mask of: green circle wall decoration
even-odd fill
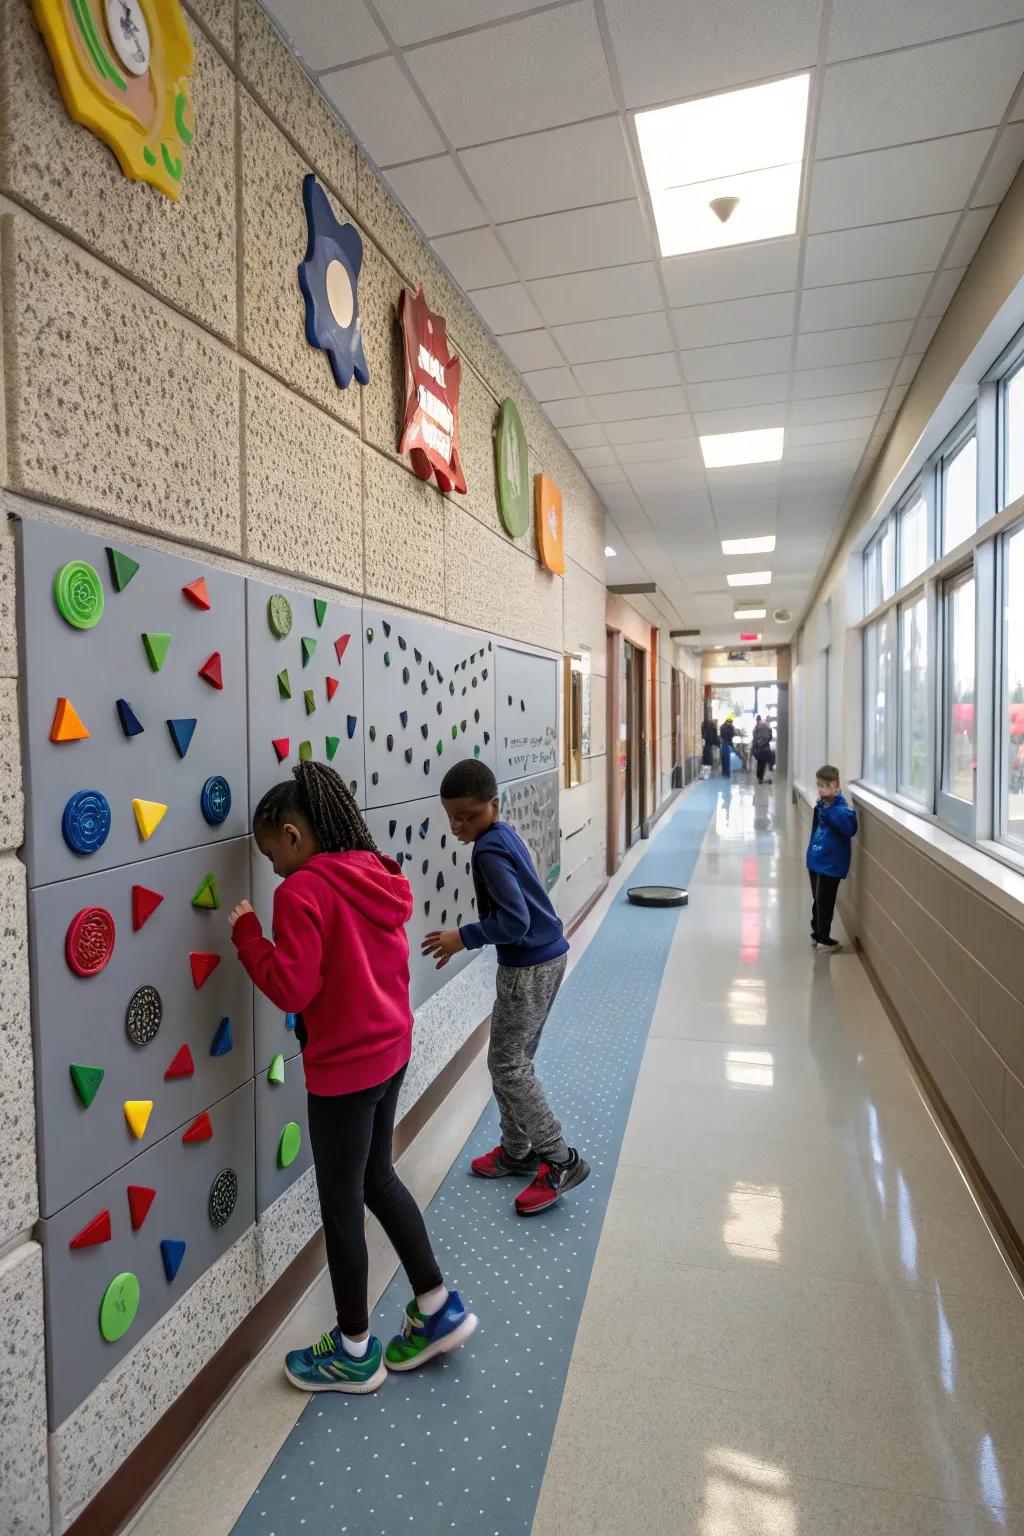
[[[137,1277],[132,1272],[122,1272],[114,1277],[108,1285],[101,1301],[99,1323],[101,1335],[108,1342],[116,1342],[129,1330],[137,1315],[140,1299],[140,1285]]]
[[[284,639],[289,633],[292,626],[293,618],[291,606],[287,598],[280,594],[275,594],[268,600],[268,621],[271,632],[278,639]]]
[[[302,1139],[301,1129],[297,1122],[291,1121],[285,1125],[280,1138],[278,1150],[278,1165],[283,1169],[288,1167],[294,1162],[300,1151]]]
[[[54,579],[54,598],[59,611],[68,624],[79,629],[93,628],[102,618],[105,602],[104,591],[100,577],[94,567],[84,560],[75,560],[67,563],[58,570]]]
[[[530,498],[527,443],[519,412],[513,400],[507,397],[501,402],[496,433],[496,465],[498,502],[503,524],[512,538],[521,538],[530,526]]]

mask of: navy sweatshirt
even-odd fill
[[[499,821],[479,837],[473,846],[472,867],[479,921],[462,926],[459,932],[467,949],[472,950],[494,943],[500,964],[517,969],[540,965],[568,952],[569,947],[559,919],[536,872],[529,850],[513,827]]]

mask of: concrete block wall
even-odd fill
[[[109,149],[67,117],[27,0],[0,0],[0,275],[2,279],[0,479],[5,492],[100,527],[113,522],[143,543],[157,538],[237,565],[315,581],[560,652],[589,647],[593,672],[592,739],[584,785],[562,792],[563,863],[556,900],[567,919],[582,908],[605,879],[605,617],[603,508],[575,461],[492,338],[283,45],[255,0],[188,0],[187,15],[197,54],[192,83],[198,128],[177,204],[122,176]],[[6,528],[0,528],[0,1037],[6,1069],[0,1082],[0,1398],[3,1525],[24,1536],[63,1531],[316,1229],[311,1179],[301,1179],[47,1440],[43,1371],[41,1253],[33,1238],[37,1207],[24,874],[17,855],[22,833],[12,546]],[[397,451],[403,367],[394,308],[402,285],[422,282],[464,363],[460,430],[469,494],[447,497],[416,479]],[[296,269],[306,246],[300,184],[314,170],[339,213],[361,228],[365,253],[359,295],[372,384],[338,392],[323,354],[307,347]],[[534,535],[513,543],[504,532],[495,505],[492,428],[503,396],[517,400],[534,470],[549,473],[564,491],[567,564],[564,580],[540,570]],[[430,1020],[417,1019],[417,1051],[406,1097],[418,1096],[486,1013],[489,976],[475,965],[436,998]]]

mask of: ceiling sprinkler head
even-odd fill
[[[727,223],[740,201],[737,196],[723,196],[712,199],[709,204],[710,209],[723,224]]]

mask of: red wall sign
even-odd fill
[[[433,474],[441,490],[465,493],[467,488],[459,455],[459,393],[461,378],[461,359],[450,354],[446,336],[446,320],[428,310],[422,282],[415,296],[404,287],[397,303],[404,341],[405,371],[405,415],[399,453],[408,453],[416,476],[426,481]]]

